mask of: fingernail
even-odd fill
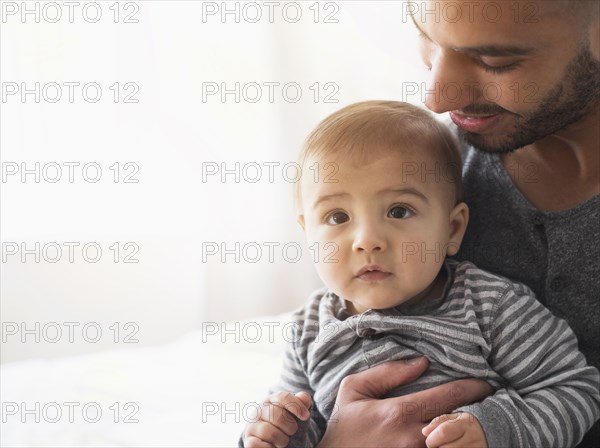
[[[407,364],[412,366],[416,365],[420,363],[424,357],[422,355],[421,357],[413,358],[405,361],[406,363]]]

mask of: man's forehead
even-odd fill
[[[483,11],[492,12],[500,7],[507,7],[515,11],[519,10],[525,12],[534,12],[542,15],[560,12],[586,2],[592,2],[598,0],[407,0],[407,4],[411,4],[419,8],[424,8],[431,11],[441,8],[448,11],[460,7],[466,10],[474,12],[478,9]]]
[[[504,26],[509,26],[513,28],[528,27],[545,21],[550,18],[560,18],[565,19],[574,14],[567,14],[570,6],[581,3],[581,0],[408,0],[405,7],[407,13],[417,25],[421,23],[430,26],[442,26],[450,24],[470,25],[474,28],[483,27],[498,28]]]
[[[513,1],[475,1],[411,0],[413,7],[410,16],[415,26],[421,33],[423,38],[443,47],[466,53],[472,53],[476,56],[524,56],[556,44],[572,33],[572,28],[562,14],[550,14],[549,11],[556,11],[557,6],[551,6],[552,0],[521,2]]]

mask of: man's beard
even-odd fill
[[[513,151],[533,143],[578,121],[591,111],[592,107],[597,104],[600,97],[600,61],[594,59],[588,44],[574,57],[567,67],[566,72],[561,81],[539,102],[539,106],[533,111],[523,115],[518,115],[501,108],[496,105],[487,104],[467,106],[461,111],[466,114],[485,113],[499,113],[510,114],[515,117],[513,129],[509,131],[505,135],[492,138],[479,134],[468,132],[459,128],[459,133],[463,140],[482,151],[503,153]],[[528,93],[522,87],[519,93]]]

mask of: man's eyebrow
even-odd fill
[[[531,47],[518,46],[514,45],[480,45],[482,46],[468,47],[451,47],[452,50],[457,52],[475,56],[501,57],[512,56],[525,56],[533,53],[535,49]],[[431,42],[433,42],[431,38],[417,25],[413,16],[411,15],[414,24],[422,38]]]
[[[506,45],[482,45],[484,46],[470,47],[453,47],[452,49],[457,52],[475,56],[501,57],[508,56],[525,56],[533,53],[534,49],[529,47],[525,47]]]

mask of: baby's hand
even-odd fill
[[[312,401],[309,395],[304,392],[300,392],[294,395],[288,392],[279,392],[271,395],[265,400],[255,421],[247,425],[244,434],[244,444],[245,448],[266,447],[273,447],[282,448],[287,446],[289,441],[289,437],[296,433],[298,429],[298,425],[294,417],[304,421],[310,419],[310,409]]]
[[[456,413],[450,414],[442,415],[434,419],[426,426],[422,429],[422,433],[426,436],[426,444],[428,448],[435,448],[439,447],[450,448],[488,448],[487,441],[481,425],[476,417],[468,413]]]

